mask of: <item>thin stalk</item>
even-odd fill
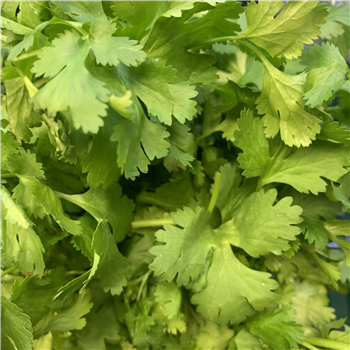
[[[6,270],[2,272],[1,273],[1,277],[3,277],[9,274],[19,268],[17,267],[19,266],[14,266],[10,268],[9,268]]]
[[[171,218],[162,218],[162,219],[142,220],[136,220],[132,222],[132,228],[134,229],[152,227],[160,227],[164,225],[174,225],[173,219]]]
[[[24,60],[31,57],[36,56],[43,50],[40,49],[38,50],[36,50],[22,55],[11,60],[11,62],[17,62],[23,60]]]
[[[146,284],[149,277],[153,272],[154,271],[149,270],[143,277],[141,284],[139,288],[137,299],[137,301],[139,301],[141,297],[142,292],[145,285]]]
[[[303,346],[310,350],[319,350],[319,349],[310,344],[306,343],[308,342],[303,342],[302,345]]]
[[[219,191],[221,179],[221,173],[216,172],[218,173],[215,174],[213,190],[209,205],[207,211],[208,213],[212,213],[216,203]]]
[[[316,338],[307,338],[305,339],[306,343],[307,343],[311,345],[322,346],[320,347],[328,348],[334,350],[344,350],[349,349],[349,344],[342,342],[337,341],[328,339]]]
[[[70,270],[72,271],[68,271],[67,270],[66,275],[81,275],[86,273],[88,271],[82,270]]]
[[[186,46],[185,49],[186,50],[197,47],[207,44],[211,44],[221,42],[223,42],[237,40],[238,37],[236,36],[227,36],[223,37],[210,39],[199,43],[196,43]]]
[[[17,175],[13,173],[4,173],[6,174],[1,174],[1,178],[8,178],[17,177]]]

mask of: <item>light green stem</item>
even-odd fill
[[[4,173],[6,174],[1,174],[1,178],[10,178],[17,177],[17,175],[13,173]]]
[[[334,350],[349,350],[350,348],[349,344],[342,342],[337,341],[328,339],[316,338],[307,338],[305,339],[306,343],[307,343],[311,345],[322,346],[320,347],[328,348]]]
[[[6,270],[2,272],[1,273],[1,277],[3,277],[9,274],[19,268],[17,267],[19,266],[14,266],[10,268],[9,268]]]
[[[202,46],[208,44],[212,44],[217,43],[231,41],[236,40],[240,37],[236,36],[227,36],[223,37],[210,39],[199,43],[196,43],[186,46],[185,49],[186,50],[197,47]]]
[[[164,225],[174,225],[173,219],[171,218],[162,218],[162,219],[142,220],[136,220],[132,222],[132,228],[135,229],[139,228],[156,227],[160,227]]]
[[[311,350],[319,350],[319,349],[310,344],[306,343],[308,342],[303,342],[302,345],[308,349]]]
[[[207,211],[208,213],[212,213],[216,203],[219,191],[221,179],[221,173],[216,172],[218,173],[215,174],[213,190],[209,205]]]
[[[139,301],[141,297],[142,292],[145,285],[146,284],[149,277],[153,272],[154,271],[149,270],[144,276],[142,280],[141,284],[139,288],[137,299],[137,301]]]
[[[11,62],[17,62],[23,60],[24,60],[31,57],[36,56],[43,50],[40,49],[38,50],[37,50],[27,53],[24,54],[11,60]]]

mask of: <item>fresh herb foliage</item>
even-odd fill
[[[336,318],[327,296],[328,290],[348,291],[350,266],[349,220],[340,220],[349,208],[350,76],[348,64],[350,23],[348,4],[334,7],[312,1],[218,2],[162,1],[2,1],[1,190],[1,348],[5,350],[125,349],[229,349],[236,350],[349,349],[350,328]]]

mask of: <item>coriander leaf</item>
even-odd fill
[[[298,225],[301,229],[306,238],[310,244],[315,244],[316,249],[320,250],[324,250],[325,248],[328,243],[328,234],[322,223],[322,222],[304,217],[303,218],[303,222]]]
[[[8,169],[13,173],[22,178],[32,179],[34,178],[41,179],[45,179],[44,173],[42,169],[42,164],[36,162],[36,155],[31,153],[30,150],[25,151],[23,148],[19,148],[19,154],[13,155],[7,162]]]
[[[176,121],[174,121],[171,126],[168,127],[167,130],[170,134],[170,136],[167,140],[169,141],[170,145],[169,153],[172,155],[185,166],[191,166],[191,163],[194,159],[193,155],[195,148],[194,137],[190,130],[187,126]]]
[[[334,142],[341,143],[349,145],[350,143],[350,129],[344,126],[340,127],[338,122],[328,121],[322,125],[320,134],[317,135],[317,139],[331,141],[329,142]]]
[[[135,94],[132,98],[134,103],[132,107],[133,113],[133,117],[130,121],[124,118],[121,122],[114,127],[114,132],[111,137],[111,141],[118,141],[117,150],[117,161],[119,166],[122,170],[127,178],[133,178],[142,172],[146,174],[151,159],[152,161],[155,157],[160,158],[168,154],[169,143],[164,139],[169,135],[164,126],[150,121],[145,115],[141,105]]]
[[[70,219],[68,215],[63,210],[61,202],[58,196],[50,188],[39,181],[34,179],[21,178],[20,183],[15,191],[15,198],[31,213],[36,217],[42,218],[46,215],[52,215],[56,222],[65,230],[73,235],[77,235],[81,234],[81,229],[80,222]],[[23,197],[23,193],[27,194]]]
[[[187,205],[190,200],[195,194],[195,189],[193,184],[189,175],[182,177],[175,180],[170,180],[169,182],[162,185],[155,190],[155,192],[144,190],[138,195],[138,202],[143,203],[152,204],[170,210],[175,210],[184,206]]]
[[[25,229],[29,227],[34,225],[27,215],[23,208],[15,203],[8,190],[1,184],[1,200],[2,208],[6,211],[6,215],[1,217],[12,225],[17,224]]]
[[[127,66],[133,66],[137,65],[137,62],[141,62],[145,60],[146,53],[142,51],[142,45],[137,45],[137,40],[131,40],[126,37],[118,37],[112,36],[116,29],[115,25],[108,22],[102,22],[102,21],[92,25],[90,32],[91,37],[90,42],[91,48],[95,56],[97,64],[108,65],[117,65],[121,62]]]
[[[350,267],[350,242],[337,236],[350,236],[350,221],[348,220],[338,220],[334,219],[336,220],[331,220],[324,222],[324,226],[327,231],[328,231],[329,237],[329,238],[340,246],[343,250],[345,254],[346,258],[346,265]]]
[[[253,177],[261,175],[262,169],[270,162],[269,147],[268,142],[264,134],[262,122],[259,118],[254,120],[252,111],[244,109],[241,113],[238,123],[239,130],[235,131],[235,145],[243,150],[243,152],[239,154],[237,159],[241,166],[244,170],[243,175],[247,177]]]
[[[342,202],[342,204],[349,208],[350,208],[350,171],[349,171],[338,180],[336,181],[339,183],[339,187],[333,183],[332,184],[333,192],[336,198],[337,199]]]
[[[208,286],[201,292],[193,295],[191,302],[198,305],[197,310],[205,317],[211,320],[222,324],[227,322],[238,323],[246,319],[246,317],[255,313],[255,310],[261,311],[265,308],[270,308],[275,306],[278,296],[270,291],[276,287],[277,282],[268,278],[269,274],[259,271],[252,270],[239,262],[232,252],[229,244],[224,243],[215,248],[212,263],[208,273]]]
[[[156,285],[156,289],[154,293],[155,297],[155,301],[159,304],[159,307],[161,307],[164,314],[168,319],[176,318],[179,316],[182,298],[180,289],[178,289],[176,285],[172,283],[163,282]]]
[[[108,91],[102,82],[91,75],[85,66],[84,62],[89,52],[90,46],[81,39],[80,35],[74,32],[67,31],[63,34],[61,34],[52,42],[53,46],[46,47],[38,54],[39,60],[35,61],[32,71],[36,76],[55,77],[35,94],[35,98],[42,109],[47,109],[48,113],[53,116],[59,111],[64,111],[69,108],[72,115],[73,126],[77,129],[82,128],[84,133],[92,132],[97,133],[99,128],[103,125],[102,117],[106,116],[106,105],[103,103],[108,101]]]
[[[105,340],[111,343],[115,343],[120,340],[120,336],[118,333],[120,327],[116,319],[115,313],[113,309],[113,304],[103,306],[97,311],[93,310],[86,316],[87,324],[77,335],[79,347],[83,349],[93,349],[106,350]]]
[[[126,276],[129,272],[129,261],[120,253],[106,222],[101,222],[98,226],[93,236],[92,247],[95,254],[95,259],[97,258],[97,267],[96,271],[93,275],[100,278],[100,285],[104,290],[106,292],[110,291],[112,295],[119,294],[122,292],[123,288],[127,283]]]
[[[58,7],[72,18],[81,23],[90,22],[94,23],[107,21],[108,19],[103,10],[102,2],[98,1],[81,1],[77,2],[65,1],[51,1]]]
[[[349,74],[349,69],[345,60],[340,53],[338,48],[331,44],[323,43],[322,46],[316,44],[307,51],[303,51],[302,64],[306,65],[306,70],[308,73],[305,85],[304,99],[307,101],[306,104],[313,108],[331,97],[333,92],[335,91],[343,85],[345,81],[345,75]]]
[[[115,240],[118,242],[124,239],[131,226],[132,216],[134,205],[132,201],[122,194],[121,188],[119,184],[115,184],[106,190],[105,190],[100,187],[95,189],[91,189],[83,194],[71,195],[60,193],[58,193],[59,196],[79,206],[88,212],[99,222],[108,221],[112,227]]]
[[[120,175],[120,170],[117,165],[116,144],[110,141],[112,133],[112,129],[115,124],[111,116],[107,115],[103,126],[96,135],[93,135],[93,145],[83,162],[82,167],[83,173],[88,172],[87,181],[91,187],[96,188],[102,184],[105,188],[107,188],[117,181]]]
[[[283,251],[290,249],[288,242],[290,240],[295,240],[300,231],[299,227],[291,226],[299,223],[303,220],[300,216],[302,209],[296,206],[291,206],[292,202],[292,197],[286,197],[283,198],[275,204],[277,195],[277,190],[270,190],[265,193],[262,191],[251,194],[236,211],[232,220],[227,222],[218,229],[218,234],[224,235],[228,242],[243,249],[250,255],[254,257],[261,255],[266,255],[271,252],[277,255],[281,255]]]
[[[148,112],[157,117],[159,121],[168,125],[172,125],[172,115],[183,124],[186,119],[191,120],[196,111],[195,107],[196,102],[190,99],[196,96],[195,87],[186,82],[176,83],[176,70],[169,66],[166,66],[165,61],[160,61],[149,59],[139,66],[130,68],[128,70],[124,69],[121,74],[126,84],[147,106]]]
[[[320,32],[319,27],[325,23],[324,17],[328,14],[326,10],[323,6],[317,6],[318,1],[308,1],[290,2],[282,9],[284,4],[281,0],[271,2],[260,2],[257,4],[254,2],[250,2],[245,10],[247,22],[247,28],[235,38],[238,39],[247,39],[254,44],[266,50],[272,56],[281,57],[283,54],[287,59],[291,59],[300,56],[304,44],[311,44]]]
[[[18,144],[15,140],[12,134],[8,133],[5,133],[5,132],[1,130],[1,169],[4,173],[4,170],[8,171],[7,166],[7,159],[11,159],[12,155],[17,153],[18,151],[17,149],[19,145]]]
[[[38,114],[33,111],[32,105],[30,101],[30,97],[26,87],[22,78],[17,78],[13,79],[7,80],[4,83],[6,90],[6,106],[11,129],[16,137],[22,140],[28,141],[32,135],[29,127],[39,126],[41,118]]]
[[[239,31],[239,26],[231,20],[237,19],[242,10],[240,4],[233,2],[229,2],[218,4],[215,8],[207,3],[198,3],[194,4],[192,9],[182,11],[182,16],[169,18],[163,17],[158,18],[153,27],[145,43],[144,48],[150,58],[156,58],[160,57],[177,70],[177,77],[179,81],[190,80],[193,82],[209,82],[216,79],[215,70],[210,66],[215,62],[211,56],[207,55],[193,53],[186,51],[185,47],[194,44],[200,43],[206,40],[230,34],[233,35],[235,31]],[[204,11],[208,11],[203,16],[198,18],[194,21],[189,21],[194,14],[199,13]]]
[[[33,331],[37,334],[41,334],[46,333],[50,331],[68,331],[76,329],[80,329],[84,328],[86,324],[86,319],[82,317],[89,313],[94,304],[91,301],[92,296],[90,291],[85,291],[80,294],[76,297],[74,304],[67,308],[61,309],[63,310],[55,314],[50,310],[34,327]]]
[[[252,322],[248,329],[256,335],[266,344],[275,350],[297,348],[303,341],[305,337],[304,336],[302,326],[295,322],[293,310],[285,307],[266,316]]]
[[[211,230],[207,223],[206,212],[198,206],[195,211],[186,207],[182,210],[179,210],[172,214],[175,224],[184,228],[182,229],[169,225],[165,225],[165,230],[160,230],[155,233],[157,240],[167,244],[152,247],[149,252],[157,257],[150,266],[157,276],[161,275],[166,281],[171,282],[177,275],[177,286],[185,285],[191,280],[195,280],[201,272],[204,266],[207,254],[213,245]]]
[[[333,38],[337,37],[343,34],[344,32],[342,24],[349,27],[349,12],[346,4],[342,4],[337,6],[333,6],[327,5],[328,16],[324,19],[326,19],[326,23],[321,27],[321,31],[320,38],[329,40]]]
[[[256,182],[245,181],[242,185],[242,176],[241,176],[237,165],[234,165],[227,163],[220,168],[221,178],[218,196],[216,203],[216,207],[220,209],[222,220],[222,222],[225,222],[233,217],[233,213],[242,205],[243,201],[247,198],[255,191],[256,187]]]
[[[252,334],[245,328],[241,328],[239,332],[234,337],[232,341],[235,345],[237,349],[238,350],[244,350],[248,349],[255,350],[262,350],[262,346],[260,341],[259,338]]]
[[[29,316],[22,312],[22,310],[3,296],[1,298],[1,318],[2,322],[1,333],[1,343],[3,349],[13,350],[17,349],[26,350],[31,350],[33,343],[33,336],[30,330],[32,326]]]
[[[286,183],[292,186],[300,192],[307,193],[311,192],[315,194],[326,191],[326,182],[321,177],[334,181],[336,181],[347,172],[343,167],[349,165],[348,149],[342,145],[321,141],[317,141],[307,148],[302,148],[298,150],[290,156],[276,168],[263,176],[262,183],[265,184],[276,182]]]
[[[201,328],[200,332],[196,338],[196,344],[200,349],[215,350],[222,350],[226,349],[229,341],[233,337],[234,332],[226,326],[221,326],[209,321],[205,323],[205,325]]]
[[[334,309],[328,306],[329,301],[327,295],[327,289],[322,285],[313,283],[307,280],[305,280],[300,283],[295,283],[295,293],[292,300],[292,306],[296,313],[295,315],[295,319],[297,323],[305,326],[323,324],[332,320],[335,318]]]
[[[256,101],[258,113],[264,115],[263,122],[266,128],[265,133],[268,138],[274,137],[280,131],[282,140],[289,146],[307,147],[320,131],[319,123],[322,122],[318,118],[304,110],[302,101],[304,82],[305,84],[306,72],[295,76],[287,75],[277,69],[264,58],[265,73],[262,93]]]
[[[197,207],[195,211],[186,207],[172,214],[175,224],[183,228],[165,225],[165,230],[161,230],[156,233],[157,240],[167,244],[151,247],[150,253],[157,256],[149,268],[155,271],[155,275],[169,281],[176,278],[178,286],[185,285],[190,286],[204,270],[208,254],[213,254],[212,260],[207,273],[207,284],[203,291],[195,294],[192,298],[193,304],[199,304],[198,311],[205,317],[215,322],[224,323],[229,321],[233,323],[242,321],[249,315],[254,314],[254,309],[261,310],[274,304],[277,296],[269,291],[274,288],[275,283],[267,278],[267,274],[251,270],[240,263],[232,252],[226,236],[222,235],[219,229],[213,230],[208,223],[209,217],[203,208]],[[234,288],[233,282],[237,285],[241,288]],[[239,283],[244,274],[244,282]]]
[[[44,260],[43,258],[44,248],[39,237],[35,232],[32,227],[24,228],[16,224],[12,225],[7,222],[3,222],[2,225],[1,239],[2,241],[1,258],[3,266],[9,266],[12,264],[18,265],[19,271],[24,275],[28,273],[32,273],[36,275],[42,276],[45,268]]]
[[[8,18],[1,16],[1,28],[4,28],[12,31],[16,34],[25,35],[30,35],[33,31],[30,27],[23,25],[12,20]]]

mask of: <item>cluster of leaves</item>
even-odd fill
[[[170,1],[2,1],[1,164],[1,288],[1,349],[86,349],[97,350],[120,349],[228,349],[241,350],[313,348],[346,349],[350,341],[350,328],[339,331],[345,320],[335,320],[335,310],[329,306],[327,291],[348,292],[350,259],[349,220],[339,220],[350,208],[350,127],[350,73],[345,59],[350,47],[349,6],[334,7],[312,1],[262,1],[258,3]]]

